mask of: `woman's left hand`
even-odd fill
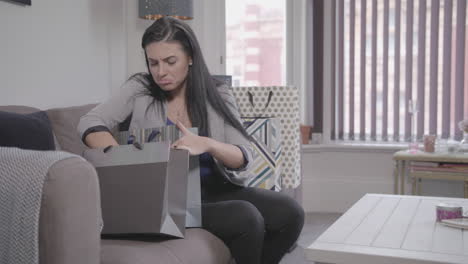
[[[190,155],[199,155],[203,153],[208,152],[209,148],[209,138],[196,135],[190,131],[178,120],[175,125],[181,130],[183,136],[173,143],[172,147],[176,149],[184,149],[189,151]]]

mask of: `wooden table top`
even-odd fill
[[[454,152],[453,153],[447,152],[438,152],[430,153],[422,151],[418,151],[414,152],[407,150],[402,150],[397,152],[393,156],[393,160],[403,160],[420,161],[443,162],[466,163],[468,163],[468,153],[464,153]]]
[[[468,230],[448,227],[436,222],[436,205],[441,202],[455,203],[464,206],[464,210],[468,210],[468,199],[455,198],[373,194],[366,194],[321,235],[313,244],[306,249],[306,254],[309,259],[319,262],[334,263],[341,263],[406,264],[451,263],[464,264],[468,263]]]

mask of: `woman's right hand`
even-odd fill
[[[109,132],[105,131],[98,131],[100,132],[95,132],[91,133],[86,136],[85,141],[86,145],[91,148],[102,148],[110,146],[117,146],[119,145],[112,135]]]

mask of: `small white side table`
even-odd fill
[[[432,179],[447,180],[464,181],[464,197],[468,199],[468,175],[440,172],[409,172],[409,166],[412,161],[439,162],[452,163],[468,163],[468,153],[429,153],[421,151],[413,152],[407,150],[403,150],[395,153],[393,156],[395,162],[394,173],[394,194],[405,194],[404,187],[404,181],[407,177],[411,177],[413,189],[412,194],[420,194],[420,186],[419,179]]]

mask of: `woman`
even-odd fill
[[[203,228],[222,239],[229,248],[237,263],[241,264],[258,263],[278,263],[282,257],[291,247],[298,237],[303,225],[304,217],[303,209],[292,199],[283,194],[263,189],[244,187],[248,178],[248,173],[240,173],[248,169],[252,154],[249,137],[242,126],[234,97],[226,86],[217,84],[212,78],[204,61],[197,39],[188,25],[172,17],[164,17],[154,22],[145,32],[142,39],[142,45],[145,55],[148,72],[134,75],[125,83],[120,93],[98,106],[81,118],[78,129],[84,141],[89,147],[96,148],[118,144],[108,131],[132,114],[130,129],[159,127],[174,123],[184,134],[171,147],[188,150],[191,155],[200,155],[200,167],[202,194],[202,216]],[[194,135],[186,127],[199,127],[199,135]]]

